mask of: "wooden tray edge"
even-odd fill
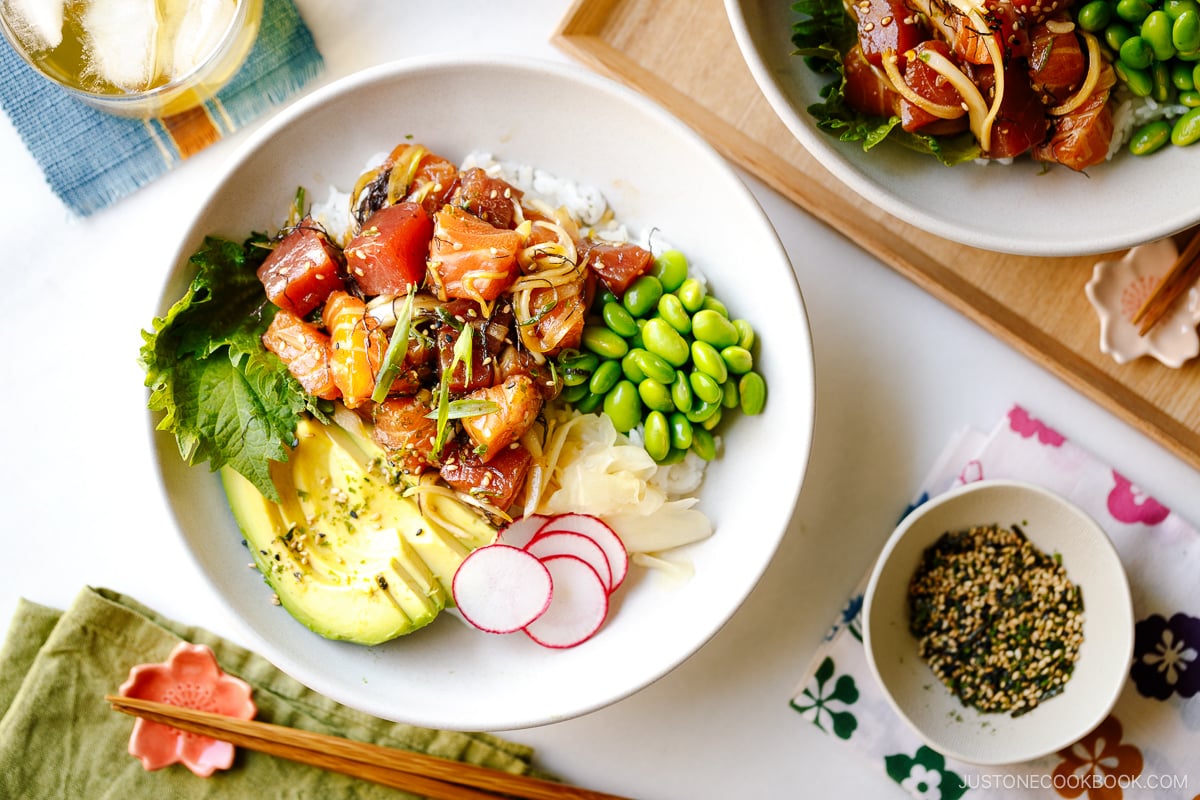
[[[798,196],[794,188],[776,177],[791,167],[783,160],[625,55],[601,36],[603,21],[620,0],[576,0],[552,35],[551,43],[579,63],[641,92],[663,105],[704,137],[718,152],[797,205],[836,233],[867,252],[949,307],[953,308],[1196,469],[1200,471],[1200,433],[1192,431],[1111,376],[1101,372],[1070,350],[950,271],[944,269],[935,281],[927,268],[918,267],[918,255],[889,249],[856,234],[862,222],[834,212],[811,197]],[[721,136],[704,135],[703,130],[720,129]]]

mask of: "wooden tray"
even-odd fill
[[[759,90],[740,52],[720,0],[576,0],[553,36],[554,45],[573,58],[652,97],[707,138],[719,152],[943,302],[960,311],[1200,470],[1200,359],[1174,371],[1146,357],[1121,366],[1099,351],[1099,322],[1083,291],[1097,257],[1041,258],[1008,255],[969,248],[911,227],[864,201],[818,164],[787,130]]]

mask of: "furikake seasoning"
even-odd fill
[[[1080,588],[1070,581],[1059,557],[1046,554],[1032,544],[1016,524],[1011,529],[990,525],[945,534],[926,550],[910,584],[908,596],[911,632],[919,641],[919,652],[942,682],[965,704],[984,712],[1023,714],[1062,691],[1071,676],[1083,637],[1083,602]]]

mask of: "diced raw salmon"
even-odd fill
[[[464,431],[475,445],[480,461],[487,463],[526,432],[535,420],[543,405],[543,397],[533,380],[528,375],[514,374],[498,384],[471,392],[467,397],[473,399],[496,402],[499,410],[486,414],[463,418],[461,422]]]
[[[343,403],[350,408],[356,408],[370,398],[375,386],[375,377],[382,363],[387,344],[386,336],[376,320],[366,315],[366,307],[363,301],[343,291],[339,291],[330,295],[323,310],[323,322],[330,335],[331,351],[330,363],[334,382],[341,391]]]
[[[329,336],[316,327],[284,309],[279,309],[262,338],[264,346],[283,361],[292,375],[299,381],[308,394],[324,399],[335,399],[340,396],[340,391],[334,381],[330,363],[331,349]]]

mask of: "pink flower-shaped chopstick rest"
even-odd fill
[[[1196,332],[1200,320],[1200,289],[1192,287],[1155,326],[1142,336],[1131,320],[1175,261],[1178,252],[1173,239],[1167,238],[1132,248],[1122,259],[1101,261],[1095,265],[1093,275],[1086,287],[1086,293],[1100,320],[1100,349],[1122,365],[1142,355],[1153,357],[1168,367],[1177,368],[1200,353],[1200,335]]]
[[[175,648],[165,663],[137,665],[131,671],[129,677],[119,690],[121,696],[145,699],[247,720],[255,716],[257,709],[251,698],[251,689],[248,683],[222,672],[212,650],[206,646],[183,642]],[[145,769],[154,770],[180,762],[198,776],[209,777],[215,770],[230,768],[234,757],[233,744],[185,732],[165,724],[139,718],[135,722],[128,749],[130,754],[140,759]]]

